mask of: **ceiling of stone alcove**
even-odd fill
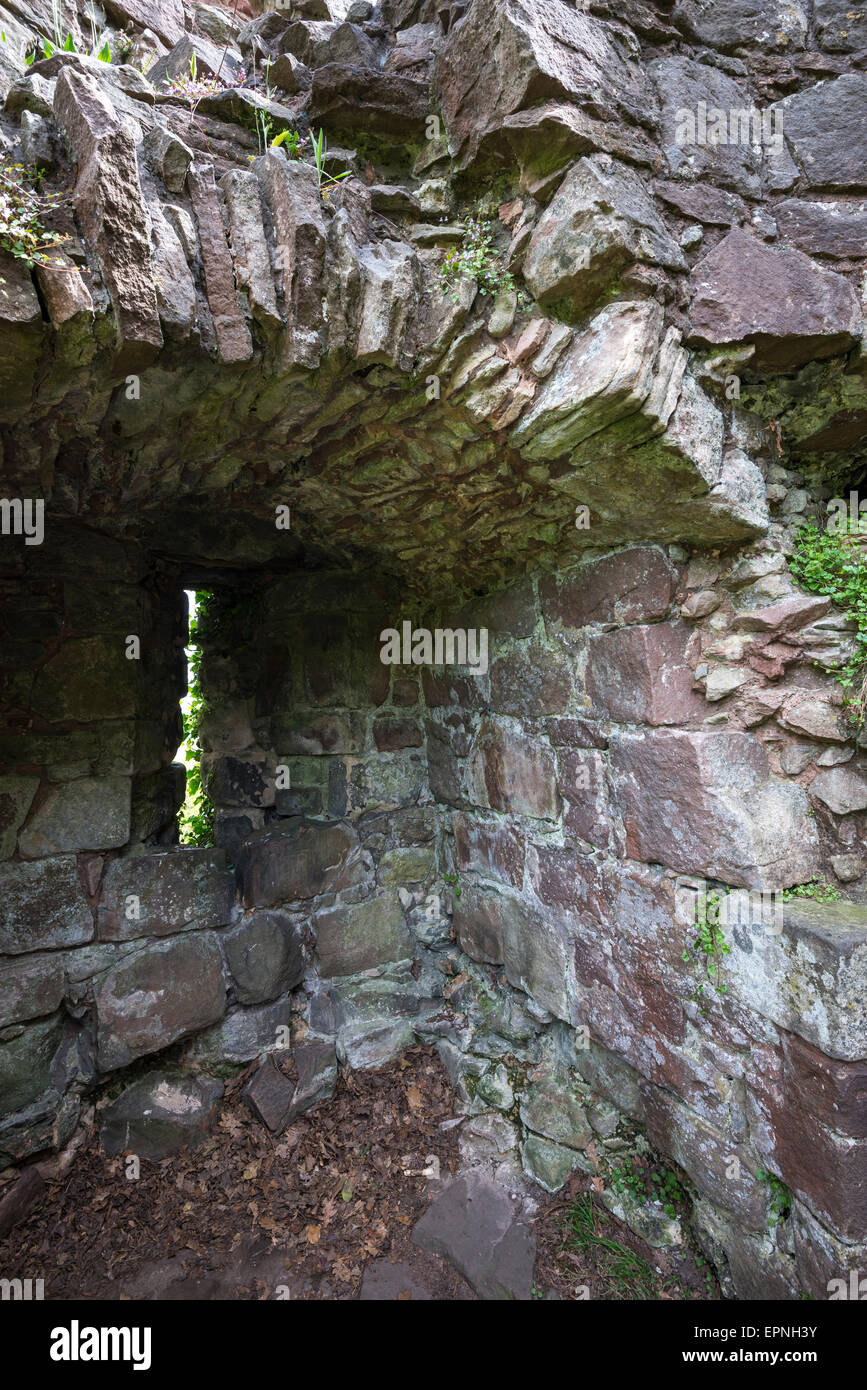
[[[66,270],[28,272],[6,258],[0,374],[0,464],[7,489],[45,497],[49,517],[74,518],[189,565],[367,570],[431,598],[493,588],[521,571],[558,569],[586,549],[642,539],[724,548],[764,533],[769,520],[760,466],[775,450],[760,420],[779,420],[796,459],[838,472],[860,468],[867,427],[860,312],[849,261],[817,261],[796,247],[851,256],[860,214],[850,199],[852,161],[820,147],[821,172],[810,173],[809,120],[821,134],[832,94],[819,85],[782,102],[794,133],[787,184],[751,149],[702,150],[689,168],[676,161],[667,124],[676,101],[697,94],[731,102],[755,95],[727,61],[697,60],[667,19],[636,12],[634,34],[602,3],[592,15],[555,0],[541,11],[515,0],[436,5],[404,0],[383,6],[389,24],[344,25],[272,14],[236,35],[227,52],[245,88],[204,97],[195,111],[131,62],[106,65],[70,52],[20,68],[0,123],[11,150],[34,140],[35,120],[53,153],[47,181],[74,194],[59,223],[71,235]],[[464,280],[454,301],[439,286],[443,253],[459,240],[469,196],[487,199],[498,255],[514,267],[521,298],[493,303]],[[251,117],[260,110],[281,130],[327,123],[337,169],[354,174],[322,199],[312,164],[258,152]],[[165,6],[186,28],[163,63],[214,62],[193,7]],[[310,66],[297,89],[264,95],[252,54]],[[864,74],[839,77],[841,141],[858,146],[857,110]],[[795,193],[779,204],[783,241],[751,225],[751,207],[779,188]],[[735,417],[721,394],[729,352],[757,417]],[[426,112],[440,111],[446,133],[430,149],[423,143]],[[683,219],[704,225],[702,251],[684,250]],[[431,178],[449,200],[440,216],[423,199]],[[17,0],[10,41],[23,55],[27,40]],[[574,271],[582,236],[595,247],[589,266]],[[273,524],[279,506],[292,509],[289,532]],[[788,289],[781,308],[772,291],[782,273]]]

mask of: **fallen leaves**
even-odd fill
[[[258,1242],[286,1261],[312,1298],[354,1297],[368,1260],[398,1257],[429,1198],[429,1184],[422,1174],[429,1153],[438,1157],[443,1171],[453,1171],[460,1127],[453,1126],[453,1092],[435,1051],[427,1045],[410,1049],[388,1066],[341,1077],[334,1097],[274,1137],[255,1121],[240,1101],[243,1072],[228,1082],[219,1121],[202,1145],[157,1163],[142,1162],[141,1182],[127,1181],[121,1162],[102,1153],[94,1130],[62,1182],[50,1182],[41,1205],[15,1227],[15,1247],[0,1241],[0,1267],[24,1261],[45,1272],[52,1298],[117,1298],[145,1266],[155,1266],[183,1252],[183,1278],[223,1277],[230,1263],[239,1270],[232,1297],[263,1298],[254,1265],[246,1269],[244,1251]]]

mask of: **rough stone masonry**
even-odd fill
[[[691,1197],[691,1227],[731,1298],[797,1299],[867,1266],[867,758],[832,672],[853,652],[853,630],[829,598],[799,590],[788,565],[800,524],[864,479],[866,457],[867,13],[839,0],[589,0],[383,0],[379,6],[299,0],[252,20],[186,0],[103,0],[95,34],[78,2],[62,4],[65,50],[53,41],[51,0],[1,0],[0,160],[34,172],[61,262],[27,264],[0,236],[0,492],[7,501],[0,540],[0,1165],[23,1165],[67,1145],[99,1084],[144,1059],[179,1065],[183,1079],[141,1092],[167,1126],[183,1112],[186,1142],[219,1101],[221,1067],[264,1058],[253,1103],[276,1131],[332,1091],[338,1067],[375,1067],[418,1038],[435,1042],[458,1092],[466,1164],[557,1191],[576,1168],[599,1178],[603,1201],[659,1244],[681,1237],[659,1212],[627,1204],[610,1177],[632,1144],[676,1164]],[[186,689],[187,588],[215,593],[202,651],[204,773],[216,825],[213,847],[178,844],[180,699]],[[717,993],[690,953],[701,893],[778,894],[820,878],[837,887],[835,901],[786,900],[778,926],[734,912]],[[488,633],[486,671],[382,664],[379,633],[403,625]],[[465,274],[443,289],[444,258],[465,245],[471,218],[486,224],[499,292]],[[145,1103],[131,1086],[108,1128],[121,1148]],[[290,1048],[299,1080],[286,1095],[269,1080],[268,1055]],[[43,502],[41,542],[14,521]],[[775,1182],[791,1196],[787,1219],[774,1220]]]

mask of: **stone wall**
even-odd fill
[[[115,62],[65,52],[25,64],[51,7],[0,4],[0,151],[43,172],[44,188],[73,195],[47,216],[66,239],[61,270],[0,254],[0,461],[5,499],[45,505],[41,541],[3,525],[0,761],[0,1165],[62,1147],[104,1079],[159,1054],[211,1071],[291,1047],[298,1078],[277,1127],[331,1092],[339,1066],[376,1066],[418,1037],[436,1041],[464,1111],[463,1155],[556,1191],[575,1167],[653,1244],[683,1237],[676,1222],[631,1202],[611,1179],[622,1157],[652,1147],[680,1168],[693,1200],[693,1227],[731,1296],[793,1299],[867,1263],[865,750],[845,720],[834,674],[854,636],[828,599],[798,591],[787,566],[799,524],[863,475],[866,426],[864,315],[864,25],[840,3],[595,4],[404,0],[331,11],[317,0],[245,24],[178,0],[112,0],[105,25]],[[202,663],[206,786],[217,811],[213,848],[177,845],[185,585],[217,592]],[[489,670],[383,665],[380,633],[403,624],[489,631]],[[440,270],[473,216],[490,223],[491,253],[516,283],[493,296],[467,278],[445,293]],[[770,924],[736,897],[717,982],[694,947],[696,902],[706,890],[781,905]],[[683,116],[715,108],[729,121],[754,108],[767,119],[755,138],[682,138]],[[172,87],[195,55],[200,72],[233,78],[193,103]],[[821,875],[844,895],[830,903],[772,897]],[[307,141],[300,160],[256,135],[262,119]],[[331,147],[324,195],[310,158],[309,133],[326,127]],[[791,1216],[774,1224],[770,1174],[792,1192]]]

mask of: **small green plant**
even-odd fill
[[[858,728],[863,727],[867,713],[867,554],[858,543],[863,533],[856,528],[832,531],[808,522],[799,532],[790,568],[804,589],[830,597],[856,627],[853,655],[834,673],[844,690],[844,705],[851,721]]]
[[[514,278],[503,264],[493,245],[493,236],[489,225],[480,219],[471,217],[466,221],[463,239],[459,247],[454,247],[447,252],[440,270],[441,288],[456,302],[459,298],[459,285],[462,280],[475,280],[482,295],[495,294],[515,288]]]
[[[233,80],[225,80],[217,76],[199,77],[195,52],[190,57],[189,72],[178,75],[169,82],[169,92],[174,96],[179,97],[188,102],[193,112],[204,97],[240,86],[243,79]]]
[[[206,620],[213,601],[213,595],[206,590],[197,593],[198,610],[189,627],[189,708],[183,713],[183,727],[187,772],[185,799],[179,814],[180,842],[185,845],[206,846],[213,844],[214,828],[214,807],[204,788],[202,773],[201,723],[208,710],[201,687],[201,672],[202,650],[198,640],[202,624]]]
[[[2,159],[0,163],[0,247],[31,269],[36,265],[41,265],[65,268],[62,258],[51,255],[52,251],[69,239],[61,234],[47,229],[41,219],[62,194],[45,194],[40,191],[41,174],[20,164],[12,164]]]
[[[660,1203],[666,1215],[673,1219],[678,1215],[678,1207],[682,1207],[686,1200],[686,1196],[676,1175],[671,1170],[664,1169],[651,1171],[650,1180],[654,1199]]]
[[[626,1193],[641,1201],[646,1200],[645,1173],[636,1171],[629,1160],[626,1160],[611,1172],[611,1184],[615,1191],[621,1194]]]
[[[350,176],[351,171],[347,170],[332,176],[325,171],[325,162],[327,155],[327,140],[324,132],[321,128],[317,137],[311,134],[311,139],[320,192],[323,199],[327,199],[330,188]]]
[[[794,886],[783,891],[781,895],[783,901],[789,901],[793,899],[808,899],[820,902],[831,902],[841,900],[843,895],[836,887],[824,878],[818,877],[803,884]]]
[[[259,144],[259,151],[260,155],[264,153],[268,146],[273,126],[273,123],[268,113],[257,108],[255,114],[256,133]]]
[[[634,1167],[631,1160],[625,1160],[611,1172],[611,1184],[615,1191],[628,1194],[641,1203],[651,1200],[658,1201],[667,1215],[673,1220],[677,1217],[678,1211],[686,1202],[686,1195],[675,1173],[665,1168],[649,1168],[638,1165]]]
[[[690,948],[684,950],[681,957],[685,963],[693,963],[697,968],[698,977],[692,998],[698,1005],[703,1016],[707,1013],[705,989],[709,985],[719,996],[727,993],[727,986],[722,983],[722,957],[731,953],[731,947],[726,940],[720,922],[720,909],[723,899],[720,893],[710,892],[699,896],[696,905],[695,925],[697,933]]]
[[[280,132],[271,142],[271,148],[283,147],[290,159],[296,159],[300,157],[302,138],[298,131],[287,129]]]
[[[457,874],[444,873],[443,877],[446,885],[452,888],[454,898],[460,898],[462,890],[459,884],[459,879]]]
[[[757,1179],[767,1185],[769,1189],[769,1225],[773,1227],[785,1220],[789,1213],[791,1206],[791,1195],[788,1189],[781,1179],[768,1171],[759,1169],[755,1172]]]

